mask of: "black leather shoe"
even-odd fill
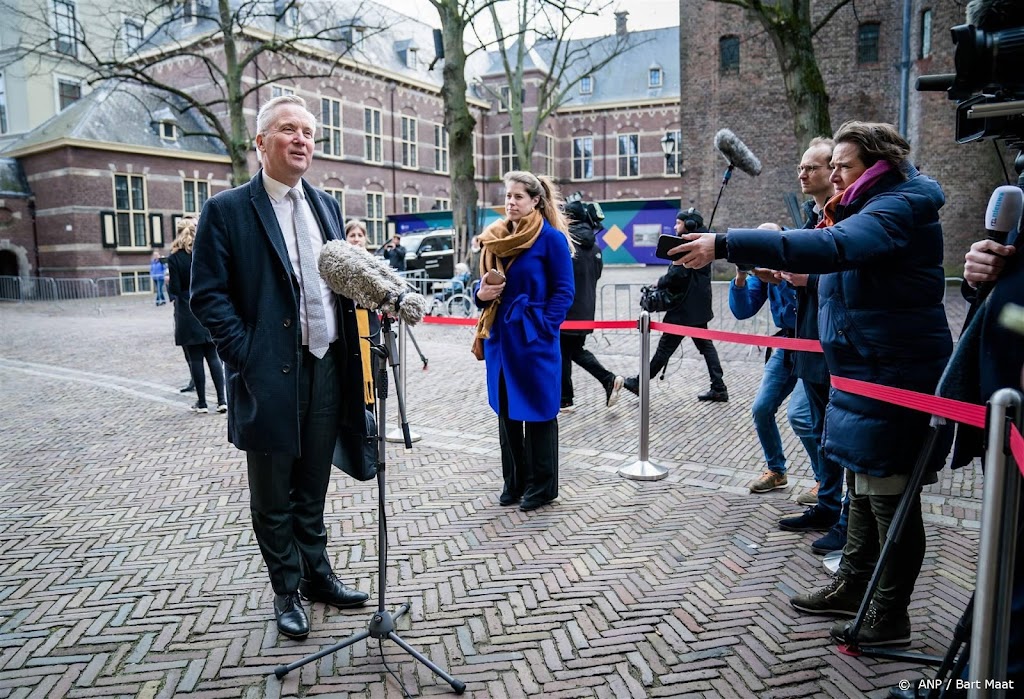
[[[313,582],[302,579],[299,584],[299,592],[304,598],[314,602],[321,602],[341,608],[350,608],[363,606],[369,598],[369,594],[344,585],[333,573],[327,578]]]
[[[519,509],[525,512],[534,510],[539,508],[554,501],[555,498],[541,498],[539,499],[523,499],[520,505]]]
[[[281,634],[296,640],[302,640],[306,638],[309,632],[309,622],[297,593],[275,594],[274,608],[278,629]]]
[[[699,401],[722,402],[728,402],[728,395],[727,390],[723,390],[709,389],[708,391],[700,394],[697,397]]]
[[[179,391],[181,393],[195,392],[195,386],[194,382],[190,381],[187,385],[180,388]]]
[[[521,501],[522,495],[503,490],[499,498],[499,504],[502,506],[511,506]]]

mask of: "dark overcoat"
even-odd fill
[[[192,255],[182,248],[171,254],[168,260],[168,292],[174,303],[174,326],[175,344],[179,346],[201,345],[212,341],[210,334],[190,310],[191,267]]]
[[[729,261],[797,272],[818,273],[819,308],[818,329],[828,368],[833,375],[932,394],[951,353],[952,343],[943,303],[944,283],[942,231],[938,213],[945,200],[938,183],[910,168],[908,178],[895,172],[884,175],[855,200],[837,209],[836,224],[823,229],[784,231],[773,237],[763,230],[730,229],[726,237]],[[930,419],[927,414],[832,388],[826,413],[823,446],[828,457],[845,468],[875,476],[910,473],[918,457]],[[944,438],[934,453],[932,468],[941,466],[951,440]]]
[[[239,449],[264,453],[277,452],[300,455],[299,394],[301,331],[299,312],[299,282],[291,265],[283,236],[260,172],[244,185],[220,193],[208,200],[202,211],[193,248],[191,308],[201,323],[209,330],[226,367],[229,400],[228,438]],[[340,389],[339,434],[352,451],[353,464],[361,461],[362,438],[366,433],[361,370],[354,305],[346,297],[336,296],[339,332],[344,338],[342,352],[336,352]],[[340,207],[334,198],[302,181],[305,194],[327,240],[344,240]]]

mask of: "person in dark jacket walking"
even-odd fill
[[[932,394],[951,354],[952,343],[943,303],[944,292],[943,245],[939,211],[945,200],[940,186],[909,163],[910,146],[891,124],[846,122],[835,134],[831,178],[838,192],[825,206],[819,228],[767,234],[761,230],[730,229],[726,234],[692,236],[668,253],[682,255],[675,264],[701,268],[717,257],[799,273],[819,272],[819,334],[831,375]],[[840,569],[826,587],[790,598],[792,606],[807,613],[855,617],[890,525],[929,433],[929,414],[832,388],[826,417],[823,441],[825,457],[846,468],[850,494],[848,537]],[[919,490],[913,494],[902,534],[895,542],[856,640],[861,645],[904,645],[910,642],[909,602],[924,557],[925,538]],[[941,431],[929,465],[933,471],[942,467],[952,438],[948,430]],[[850,622],[839,622],[830,629],[834,638],[848,643]]]
[[[711,266],[709,261],[706,265],[692,269],[679,266],[670,266],[668,272],[659,279],[656,286],[660,289],[666,289],[675,294],[679,301],[664,314],[664,322],[706,329],[710,320],[714,317],[712,309]],[[710,378],[710,389],[696,397],[701,401],[725,402],[729,399],[723,371],[717,352],[711,340],[693,337],[692,341],[705,360]],[[650,374],[652,378],[662,370],[683,340],[682,336],[664,333],[659,340],[658,346],[650,364]],[[677,235],[696,232],[706,232],[702,215],[692,207],[678,213],[675,228]],[[626,389],[635,394],[639,394],[639,376],[626,378],[624,384]]]
[[[198,398],[189,410],[198,413],[209,413],[205,391],[206,381],[203,365],[204,358],[209,368],[217,396],[217,413],[227,412],[223,368],[210,334],[195,317],[189,306],[190,301],[192,250],[197,222],[194,217],[185,217],[178,220],[176,227],[176,236],[171,247],[171,254],[168,260],[168,293],[174,302],[175,344],[183,347],[187,356],[192,380]]]
[[[573,259],[575,294],[573,304],[566,315],[566,320],[593,321],[595,317],[597,282],[603,272],[603,262],[600,249],[596,245],[596,234],[601,228],[587,204],[581,201],[572,201],[565,205],[564,213],[569,219],[569,232],[576,249]],[[609,371],[584,345],[591,330],[560,330],[562,365],[561,412],[571,412],[574,408],[574,391],[571,373],[573,361],[599,381],[605,389],[606,407],[612,407],[617,401],[625,379]]]

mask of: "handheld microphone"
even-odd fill
[[[364,249],[340,240],[332,240],[324,244],[319,257],[318,268],[321,276],[333,291],[350,299],[360,307],[372,310],[379,310],[398,317],[407,324],[414,325],[422,319],[427,309],[427,301],[422,295],[410,291],[404,279],[396,273],[386,261],[372,255]]]
[[[1019,225],[1024,207],[1024,193],[1018,186],[1004,185],[995,189],[990,197],[985,218],[985,225],[988,239],[992,240],[1005,246],[1008,234]]]
[[[715,148],[719,150],[731,166],[735,166],[750,176],[758,176],[762,169],[761,162],[741,140],[730,129],[720,129],[714,137]]]

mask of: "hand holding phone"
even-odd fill
[[[500,285],[506,282],[505,276],[500,272],[493,268],[492,270],[488,271],[484,277],[484,281],[488,284],[493,285]]]
[[[671,255],[667,251],[687,241],[678,236],[669,234],[661,234],[659,237],[657,247],[655,254],[657,258],[669,260],[678,260],[682,255],[682,253]]]

